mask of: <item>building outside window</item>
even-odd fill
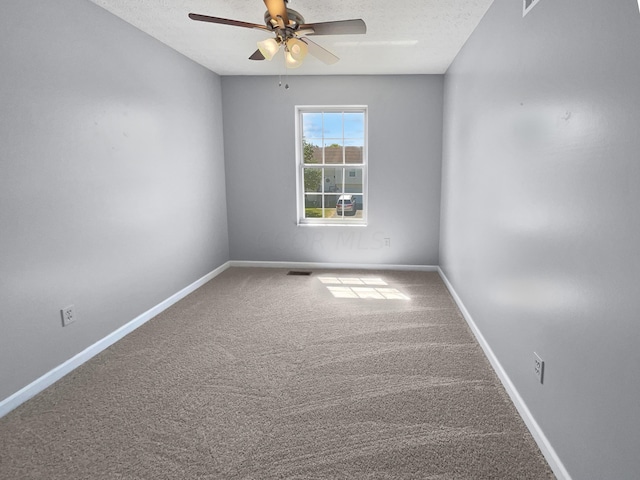
[[[304,107],[296,107],[296,126],[298,182],[298,220],[300,224],[365,224],[368,204],[367,197],[367,108],[363,106],[315,106]]]

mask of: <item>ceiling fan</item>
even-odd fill
[[[361,19],[357,19],[316,23],[306,23],[301,14],[287,7],[288,0],[264,0],[267,10],[264,15],[265,25],[251,23],[204,15],[189,13],[189,17],[193,20],[261,30],[274,33],[275,37],[258,42],[258,48],[248,59],[253,60],[271,60],[283,45],[284,47],[285,61],[287,68],[296,68],[300,66],[308,52],[326,64],[335,64],[339,58],[307,37],[313,35],[328,35],[361,34],[366,33],[366,23]]]

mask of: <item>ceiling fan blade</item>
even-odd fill
[[[299,39],[308,45],[308,53],[312,55],[320,60],[326,64],[330,65],[338,62],[339,58],[335,55],[327,50],[316,43],[305,37]]]
[[[193,13],[189,13],[188,17],[193,20],[212,23],[228,25],[255,29],[270,30],[264,25],[263,25],[228,19],[197,14]]]
[[[249,58],[251,60],[265,60],[265,58],[258,48]]]
[[[314,33],[307,33],[307,35],[332,35],[355,34],[366,34],[366,23],[361,19],[354,19],[352,20],[334,21],[300,25],[300,29],[304,30],[307,29],[312,29]]]
[[[263,0],[272,19],[276,19],[280,17],[284,20],[284,25],[288,25],[288,18],[285,0]]]

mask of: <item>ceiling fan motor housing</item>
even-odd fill
[[[297,11],[288,8],[286,9],[288,20],[288,24],[285,25],[283,21],[280,17],[274,18],[270,15],[269,11],[266,11],[264,17],[265,23],[269,29],[275,32],[281,42],[295,36],[295,32],[299,29],[300,25],[306,24],[305,23],[303,16]]]

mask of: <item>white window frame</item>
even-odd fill
[[[297,225],[339,225],[362,226],[367,224],[369,199],[368,194],[368,107],[364,105],[307,105],[295,107],[296,175]],[[305,218],[304,164],[302,118],[303,113],[343,113],[364,113],[364,135],[363,158],[361,164],[320,164],[332,168],[342,168],[346,177],[350,170],[358,169],[362,171],[362,195],[361,218],[346,217],[334,218]]]

